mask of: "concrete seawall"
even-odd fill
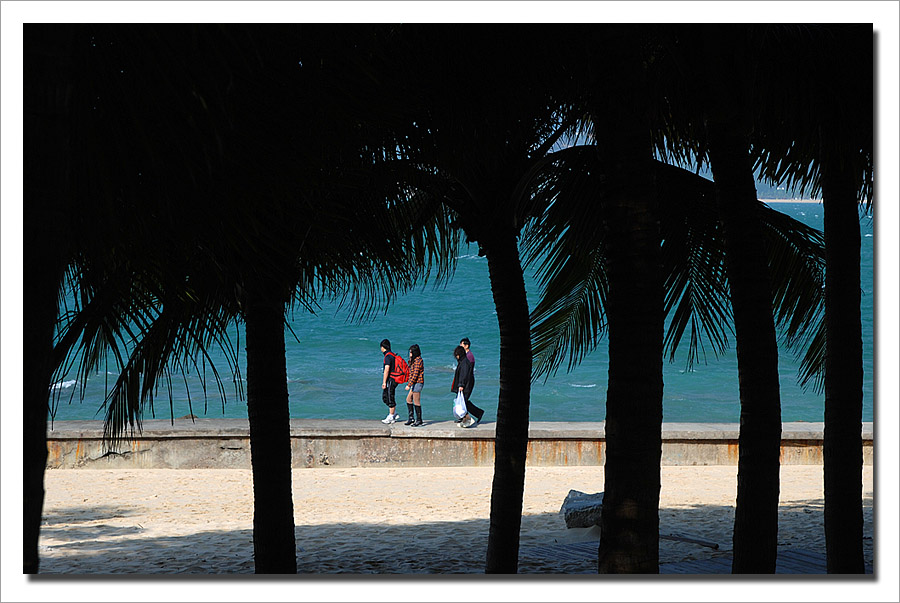
[[[402,424],[384,425],[376,420],[291,420],[291,442],[294,468],[315,467],[412,466],[493,466],[495,423],[484,423],[470,429],[461,429],[452,422],[431,422],[415,429]],[[146,420],[141,433],[121,443],[117,451],[109,452],[102,443],[102,421],[56,421],[48,433],[48,469],[172,468],[185,469],[210,468],[250,468],[249,426],[246,419],[176,419],[173,424],[168,420]],[[532,422],[529,429],[527,464],[533,466],[582,465],[602,465],[605,461],[605,435],[603,422]],[[739,425],[718,423],[665,423],[662,432],[662,465],[737,465]],[[783,423],[781,454],[782,464],[822,464],[823,423]],[[863,464],[873,464],[873,423],[863,423]]]

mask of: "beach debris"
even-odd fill
[[[600,519],[604,492],[590,494],[574,490],[570,490],[560,508],[560,512],[564,517],[567,528],[586,528],[600,524]]]

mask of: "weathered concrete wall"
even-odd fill
[[[461,429],[451,422],[433,422],[416,429],[400,424],[384,425],[376,421],[313,420],[291,420],[293,467],[428,466],[492,466],[494,457],[494,423],[486,423],[472,429]],[[173,468],[186,469],[209,468],[250,468],[249,428],[246,419],[176,419],[174,425],[165,420],[144,421],[142,432],[122,443],[116,451],[107,451],[102,442],[102,423],[98,421],[56,421],[48,434],[48,468]],[[530,425],[526,464],[533,466],[580,465],[602,465],[605,461],[605,435],[603,423],[537,422]],[[663,428],[662,465],[735,465],[738,461],[738,426],[733,424],[666,423]],[[823,423],[784,423],[782,439],[782,464],[822,464]],[[865,464],[873,464],[873,432],[871,422],[863,426],[863,456]]]

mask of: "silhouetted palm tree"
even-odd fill
[[[585,199],[600,199],[600,206],[616,192],[601,163],[584,163],[591,155],[576,148],[559,153],[559,181],[543,190],[544,195],[560,194],[537,206],[551,206],[531,242],[530,261],[544,261],[546,290],[532,315],[537,375],[554,371],[568,350],[570,368],[592,347],[606,327],[608,298],[613,294],[609,274],[613,271],[606,240],[591,240],[593,233],[602,230],[601,214]],[[660,196],[666,282],[666,312],[675,312],[666,340],[671,355],[690,321],[691,329],[690,361],[694,360],[701,332],[706,335],[717,352],[726,349],[728,324],[732,319],[729,299],[733,291],[734,270],[726,270],[723,232],[718,211],[702,214],[697,199],[712,199],[716,184],[662,166],[644,171],[655,175]],[[777,318],[796,342],[817,328],[817,312],[821,306],[822,258],[821,238],[815,232],[772,211],[756,201],[748,145],[741,150],[732,148],[730,157],[741,160],[750,184],[749,220],[763,223],[752,243],[763,254],[762,275],[767,277],[767,263],[777,284],[756,300],[765,308],[774,333],[773,303],[777,309]],[[654,119],[652,133],[662,151],[674,149],[673,153],[702,152],[710,135],[690,120],[704,117],[694,106],[679,106],[682,96],[668,94],[673,84],[658,65],[650,90],[658,94],[652,111],[679,110],[674,121],[668,116]],[[781,434],[764,442],[752,436],[743,449],[749,453],[760,445],[774,454],[775,498],[763,479],[761,490],[745,479],[744,496],[765,493],[769,519],[777,517],[777,468]],[[655,52],[645,56],[645,64],[658,64],[677,58],[684,60],[673,32],[654,32],[646,38]],[[749,406],[743,424],[747,436],[756,433]],[[611,148],[626,149],[641,137],[638,132]],[[745,461],[744,477],[758,472],[751,455]],[[631,538],[631,561],[640,556],[639,537]],[[626,120],[608,106],[604,114],[613,116],[617,126]],[[639,70],[632,69],[609,82],[622,82]],[[720,116],[720,124],[709,126],[726,132],[729,120]],[[743,172],[726,168],[720,182]],[[769,415],[780,433],[780,411]],[[726,145],[716,147],[717,151],[730,149],[729,135],[721,133]],[[677,59],[671,72],[686,74]],[[598,144],[612,137],[606,132],[596,136]],[[731,255],[747,253],[743,242]],[[775,539],[770,540],[770,553],[774,565]],[[652,462],[646,462],[644,472],[653,473]],[[676,88],[685,86],[684,78],[673,83]],[[691,96],[692,105],[704,107],[699,100]],[[635,108],[639,103],[632,100],[624,103]],[[754,505],[744,503],[744,510],[752,510]],[[768,350],[777,357],[777,346]],[[539,259],[549,247],[547,259]],[[611,339],[610,363],[614,363]],[[634,177],[630,181],[653,181]],[[621,92],[616,98],[631,98]],[[774,393],[777,402],[777,372]],[[608,419],[615,409],[608,408]],[[648,434],[643,439],[653,441]]]
[[[540,220],[528,228],[523,259],[536,267],[541,289],[540,301],[531,313],[535,377],[552,375],[565,362],[570,370],[606,335],[609,288],[606,238],[594,233],[603,233],[603,215],[599,208],[605,200],[605,183],[583,175],[600,171],[594,155],[586,149],[573,148],[560,152],[558,171],[567,182],[545,188],[542,192],[554,200]],[[732,332],[724,247],[713,182],[678,168],[657,163],[655,167],[662,243],[661,250],[665,297],[664,311],[670,321],[665,336],[666,352],[672,360],[678,347],[689,330],[688,363],[692,363],[707,348],[718,354],[727,350]],[[776,298],[776,310],[784,323],[790,323],[799,339],[818,328],[821,319],[824,248],[820,233],[759,203],[768,263],[779,294]],[[599,203],[586,203],[585,199],[600,199]]]
[[[779,465],[781,433],[780,400],[777,366],[777,343],[773,312],[773,292],[766,265],[749,138],[753,121],[751,98],[760,77],[753,60],[766,27],[755,28],[741,25],[670,26],[663,38],[672,69],[661,90],[665,100],[659,126],[665,137],[659,146],[687,163],[709,163],[714,177],[725,236],[727,264],[736,337],[741,407],[739,446],[738,491],[735,521],[733,570],[737,573],[774,573],[776,548]]]
[[[778,351],[772,304],[772,289],[765,258],[749,141],[752,113],[746,102],[754,81],[750,67],[753,49],[748,31],[742,27],[719,26],[704,32],[709,63],[706,120],[709,145],[709,164],[713,174],[724,228],[727,263],[735,328],[741,404],[737,495],[733,544],[733,573],[775,573],[781,434],[781,413],[777,363]]]
[[[662,409],[663,293],[661,267],[659,220],[650,131],[650,84],[644,65],[647,28],[639,26],[606,27],[597,42],[594,88],[589,105],[599,159],[594,177],[607,179],[607,193],[600,204],[604,225],[602,230],[608,264],[606,312],[609,332],[609,373],[605,427],[605,484],[598,561],[599,573],[659,573],[659,503]]]
[[[769,179],[815,195],[820,192],[824,201],[826,266],[824,335],[817,338],[808,355],[824,370],[806,369],[805,377],[821,386],[824,375],[825,407],[825,434],[824,451],[826,547],[829,573],[863,573],[862,452],[862,344],[860,302],[860,242],[859,219],[860,201],[873,202],[873,100],[872,96],[873,36],[871,25],[818,25],[786,27],[769,34],[772,39],[760,61],[771,75],[771,85],[761,92],[772,98],[782,98],[781,104],[770,103],[759,106],[757,136],[760,169]]]
[[[531,209],[526,190],[531,177],[555,143],[575,124],[562,119],[554,83],[565,75],[546,61],[559,32],[531,36],[527,28],[427,26],[402,26],[395,34],[386,57],[384,115],[399,113],[393,146],[387,150],[397,158],[384,164],[389,174],[411,187],[430,192],[455,213],[457,225],[487,260],[500,334],[499,390],[495,446],[495,462],[486,566],[487,573],[514,573],[517,569],[526,456],[531,372],[529,313],[517,240]],[[393,122],[389,116],[378,121]]]
[[[603,221],[597,207],[585,203],[585,199],[603,199],[604,187],[582,175],[593,170],[594,155],[576,147],[558,154],[560,173],[569,172],[572,182],[546,187],[542,194],[553,197],[553,205],[527,228],[522,258],[526,266],[534,266],[541,289],[540,300],[531,313],[535,378],[551,376],[564,366],[570,371],[599,344],[607,329],[606,309],[608,292],[606,246],[604,238],[589,234],[600,230]],[[665,353],[672,362],[685,336],[689,336],[687,354],[688,367],[709,351],[718,356],[728,350],[733,332],[722,228],[715,202],[714,183],[683,169],[657,162],[655,168],[662,240],[661,249],[665,296],[665,313],[669,323],[665,336]],[[822,320],[825,251],[822,233],[760,203],[768,265],[778,294],[774,302],[780,325],[800,341],[820,331]]]
[[[54,327],[57,311],[58,287],[64,273],[70,244],[66,220],[65,205],[70,192],[72,175],[69,123],[71,112],[69,101],[74,78],[68,55],[73,34],[66,30],[25,26],[24,31],[24,170],[24,277],[23,281],[24,321],[28,334],[25,338],[23,389],[23,572],[29,574],[39,571],[38,541],[44,495],[44,471],[48,454],[46,441]]]
[[[491,181],[496,199],[514,198],[517,203],[521,203],[523,198],[527,200],[528,211],[527,216],[540,211],[549,201],[530,196],[532,191],[529,186],[539,190],[546,185],[540,172],[547,163],[556,161],[556,155],[563,155],[567,152],[546,156],[549,146],[541,145],[541,153],[533,153],[525,160],[525,153],[519,152],[521,156],[519,171],[504,169],[506,157],[515,156],[514,138],[510,134],[514,129],[506,124],[518,117],[518,130],[527,130],[528,121],[524,119],[515,111],[519,106],[514,100],[499,104],[506,110],[504,115],[495,115],[491,106],[479,113],[468,109],[480,99],[476,93],[486,87],[479,78],[481,72],[471,67],[472,61],[465,61],[467,84],[459,84],[463,79],[455,79],[455,71],[445,68],[451,61],[441,61],[439,53],[435,64],[443,68],[438,70],[429,63],[404,73],[416,92],[407,93],[408,97],[426,101],[427,110],[417,115],[411,132],[400,138],[407,145],[408,153],[399,164],[408,171],[404,172],[398,166],[396,173],[413,185],[425,188],[432,186],[440,189],[446,203],[455,209],[460,216],[460,223],[465,228],[470,240],[477,240],[490,259],[491,248],[483,242],[491,240],[484,229],[491,229],[492,223],[486,219],[493,215],[499,215],[504,206],[497,202],[485,216],[484,210],[473,206],[471,200],[472,192],[484,189],[492,190],[476,178],[481,174],[500,174]],[[518,540],[518,522],[512,524],[508,517],[518,516],[521,510],[521,492],[506,489],[511,495],[500,498],[497,490],[498,478],[495,472],[495,487],[492,499],[492,521],[502,515],[509,524],[508,529],[492,531],[490,542],[503,542],[503,566],[497,557],[492,562],[489,543],[488,571],[510,571],[514,566],[514,548],[510,545]],[[654,542],[658,537],[658,529],[651,520],[642,523],[652,529],[642,529],[645,539],[631,538],[630,547],[624,546],[608,559],[617,561],[610,563],[607,569],[611,571],[656,571],[652,559],[656,557]],[[635,490],[646,492],[653,491],[652,476],[656,474],[655,494],[640,494],[643,511],[647,513],[642,518],[657,517],[656,505],[652,501],[654,496],[658,497],[658,445],[654,462],[652,437],[646,437],[637,448],[652,450],[646,458],[641,457],[642,472],[647,474],[650,487],[634,486]],[[584,92],[576,85],[571,88],[560,98],[556,98],[561,124],[567,123],[566,115],[579,117],[578,106],[584,111]],[[523,429],[506,431],[498,424],[497,441],[498,451],[502,450],[504,438],[511,434],[524,448],[525,434]],[[481,58],[490,54],[480,45],[485,43],[471,39],[458,38],[454,41],[467,49],[474,48]],[[580,220],[578,210],[569,207],[573,214],[564,216],[573,228],[590,229],[592,222]],[[607,165],[592,166],[591,175],[613,179],[618,174]],[[452,154],[444,149],[461,148],[468,140],[477,140],[478,144],[475,150],[466,154]],[[661,311],[658,332],[660,344],[656,359],[650,363],[661,372],[662,338]],[[421,75],[433,73],[442,78],[450,89],[442,88]],[[497,80],[500,69],[482,59],[480,64]],[[451,48],[453,43],[436,36],[434,31],[428,31],[429,41],[439,40],[441,47]],[[519,466],[502,460],[498,452],[496,472]],[[569,73],[575,81],[581,75],[586,76],[587,68],[580,70],[568,63]],[[515,174],[519,174],[517,184],[511,188],[513,192],[504,194],[500,185],[505,182],[516,182]],[[637,329],[655,324],[642,316],[636,319]],[[421,50],[429,47],[427,43],[419,42],[415,48],[427,57],[435,56]],[[636,136],[622,136],[628,139],[627,144],[641,144]],[[632,227],[627,220],[621,220],[618,225],[623,229]],[[610,128],[620,127],[620,120],[606,122]],[[512,223],[517,224],[523,214],[514,212]],[[649,156],[643,160],[646,169],[641,174],[649,170],[650,163]],[[638,472],[633,465],[627,478],[631,478]],[[506,72],[512,72],[512,62],[505,62]],[[621,447],[622,457],[627,458],[627,445]],[[508,39],[504,39],[506,49],[513,47]],[[465,56],[456,48],[456,56],[460,59]],[[634,525],[623,528],[634,534]],[[623,283],[621,291],[627,290],[629,283]],[[516,411],[528,419],[521,407]],[[432,90],[438,90],[434,97],[427,95]],[[566,101],[576,104],[574,108],[566,105]],[[515,55],[521,57],[530,55],[526,52]],[[415,56],[411,50],[403,56]],[[531,73],[531,79],[537,80],[537,74]],[[608,533],[615,534],[615,528],[609,528]],[[499,138],[490,136],[495,132],[499,132]],[[573,168],[576,173],[585,166]],[[713,324],[716,320],[710,319],[706,323]],[[659,401],[661,406],[661,389],[659,389]],[[453,90],[452,86],[458,86],[461,90]],[[658,427],[654,432],[659,439]],[[607,508],[612,509],[616,506],[610,504]],[[588,236],[596,236],[595,230]],[[501,325],[501,332],[505,332],[505,327]],[[612,483],[616,484],[616,478],[612,477]],[[464,127],[471,124],[472,130]],[[494,550],[502,549],[499,544]],[[660,307],[662,302],[660,286]],[[501,400],[504,391],[501,386]],[[584,248],[595,249],[590,245]],[[539,61],[527,63],[533,65]],[[504,89],[512,86],[500,86]]]
[[[110,345],[123,370],[108,399],[107,434],[114,441],[128,425],[140,427],[140,413],[170,361],[183,362],[204,353],[211,336],[221,336],[229,321],[240,315],[247,323],[248,401],[254,481],[254,547],[257,573],[295,572],[296,566],[290,476],[290,453],[284,354],[284,309],[291,296],[306,304],[315,288],[347,299],[362,314],[425,271],[426,261],[436,260],[440,277],[452,263],[441,243],[454,244],[434,200],[410,196],[396,186],[372,192],[358,174],[367,166],[360,151],[363,140],[349,126],[328,122],[327,98],[313,34],[298,37],[296,30],[265,28],[163,27],[95,28],[77,30],[86,48],[85,30],[116,49],[89,59],[80,47],[82,90],[101,90],[113,97],[95,118],[87,105],[77,104],[84,127],[84,190],[95,205],[130,206],[127,230],[159,230],[155,241],[104,230],[102,222],[84,233],[105,238],[106,250],[83,246],[75,278],[87,293],[85,311],[77,314],[59,344],[70,347],[82,330],[91,350]],[[125,362],[115,334],[130,327],[136,342]],[[143,306],[136,325],[124,325],[122,306]],[[112,69],[139,73],[141,77],[123,82],[110,80]],[[313,68],[298,77],[296,56],[307,57]],[[137,287],[120,273],[140,276],[151,288]],[[429,227],[439,235],[425,242],[417,233]],[[96,353],[82,356],[85,371],[97,361]],[[395,198],[405,206],[389,209],[384,198]],[[351,158],[340,165],[348,174],[334,173],[342,155]],[[115,256],[137,265],[120,268]],[[324,77],[348,77],[331,69]],[[112,270],[86,269],[99,263]]]

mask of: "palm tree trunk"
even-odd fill
[[[23,573],[32,574],[39,572],[38,546],[44,498],[44,476],[48,454],[47,443],[47,424],[49,405],[54,328],[58,310],[56,302],[63,271],[53,243],[44,237],[26,235],[25,246],[27,253],[25,260],[24,299],[25,304],[24,324],[28,332],[24,345],[23,456]],[[26,225],[26,233],[35,230],[30,226],[36,226],[32,215],[32,225]]]
[[[58,293],[67,262],[67,229],[61,208],[72,199],[69,187],[69,148],[67,130],[71,90],[71,28],[52,28],[48,26],[25,26],[24,124],[25,128],[24,161],[24,280],[23,284],[24,324],[28,331],[24,341],[23,442],[23,573],[30,574],[39,572],[38,546],[44,496],[44,475],[48,454],[46,437],[52,367],[54,329],[58,313]]]
[[[601,516],[601,538],[598,553],[598,573],[658,573],[659,516],[662,404],[663,302],[661,282],[659,229],[654,204],[655,193],[650,172],[622,165],[615,170],[633,184],[627,194],[615,193],[604,200],[604,213],[607,222],[609,292],[607,306],[609,330],[609,369],[605,429],[606,447],[604,501]]]
[[[708,60],[707,124],[709,162],[714,177],[718,207],[723,225],[726,254],[726,267],[731,293],[736,340],[741,408],[740,423],[737,496],[733,542],[733,573],[774,573],[777,548],[777,519],[779,492],[781,417],[776,333],[774,323],[771,286],[760,221],[749,143],[750,109],[746,104],[752,79],[752,30],[743,24],[707,28],[705,37]]]
[[[486,562],[486,573],[516,573],[517,569],[528,435],[531,370],[532,364],[529,313],[522,267],[519,258],[516,237],[514,232],[500,232],[486,245],[489,273],[500,333],[499,390],[495,444],[495,465],[492,486],[490,524]]]
[[[605,429],[606,448],[604,502],[601,514],[601,538],[598,550],[598,573],[659,573],[659,506],[663,383],[662,368],[664,318],[657,200],[651,160],[649,107],[640,28],[614,28],[606,42],[611,54],[607,75],[596,95],[592,115],[601,162],[611,185],[603,201],[602,213],[606,224],[609,293],[606,307],[609,330],[609,369]]]
[[[777,364],[777,345],[773,314],[771,288],[758,213],[758,205],[747,139],[740,132],[710,122],[710,163],[715,181],[718,207],[724,227],[727,271],[730,284],[735,328],[741,404],[737,496],[733,545],[733,573],[774,573],[777,547],[777,516],[779,496],[781,425],[780,395]]]
[[[826,262],[825,313],[826,337],[825,386],[824,482],[827,572],[843,574],[864,573],[862,490],[862,388],[863,384],[861,311],[860,306],[860,239],[858,204],[854,179],[847,171],[830,169],[823,177],[824,226]]]
[[[608,225],[609,296],[607,307],[609,330],[609,374],[605,428],[606,448],[604,500],[601,516],[601,538],[598,554],[598,572],[603,573],[659,573],[659,516],[662,404],[663,301],[660,274],[660,242],[656,214],[651,208],[653,188],[649,183],[629,191],[628,200],[618,194],[604,201]]]
[[[253,531],[255,572],[262,574],[284,574],[297,572],[292,490],[290,431],[284,336],[284,303],[277,286],[257,286],[248,288],[246,308],[247,395],[254,497]]]

